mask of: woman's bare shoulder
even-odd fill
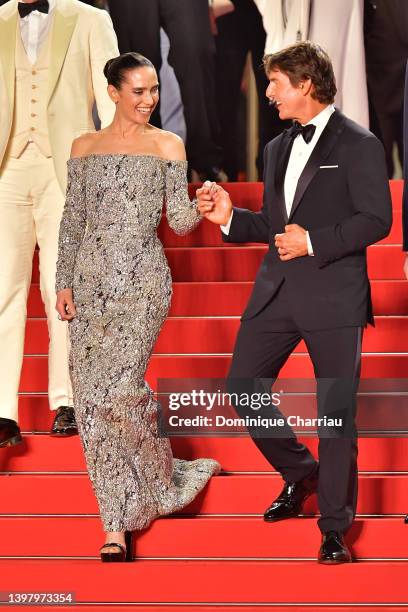
[[[184,143],[182,139],[176,134],[168,131],[163,130],[159,130],[156,136],[157,140],[158,147],[160,151],[160,156],[166,159],[183,161],[186,160],[186,153]]]
[[[100,133],[96,132],[90,132],[81,135],[75,139],[72,144],[71,151],[71,158],[76,158],[85,156],[89,154],[95,147],[95,143],[101,138]]]

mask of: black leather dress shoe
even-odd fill
[[[286,482],[281,493],[271,505],[264,513],[264,520],[268,522],[274,522],[290,518],[296,517],[301,513],[303,504],[307,498],[317,490],[318,476],[318,470],[316,469],[311,476],[295,483],[290,483]]]
[[[16,421],[10,419],[4,418],[0,418],[0,448],[12,446],[16,445],[22,442],[22,438],[20,430],[18,425]]]
[[[51,436],[62,437],[66,437],[76,435],[78,434],[78,431],[75,418],[74,409],[71,407],[66,406],[62,406],[57,409],[57,411],[50,433]]]
[[[343,536],[340,532],[330,531],[323,534],[322,544],[319,551],[318,562],[322,564],[335,564],[350,563],[352,560],[351,555],[344,541]]]

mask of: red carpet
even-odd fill
[[[20,392],[20,422],[25,435],[24,445],[0,452],[0,591],[28,592],[73,592],[84,610],[124,610],[123,603],[141,612],[185,610],[189,612],[232,612],[314,610],[366,610],[377,604],[379,610],[406,610],[408,605],[408,526],[401,520],[408,511],[408,442],[401,438],[364,438],[360,440],[358,517],[346,540],[359,562],[348,566],[321,567],[315,561],[320,539],[316,523],[316,498],[308,500],[304,517],[272,525],[263,523],[261,513],[279,491],[282,483],[248,438],[177,438],[171,442],[178,457],[212,456],[220,461],[224,470],[192,504],[177,516],[158,520],[136,540],[137,562],[109,567],[98,562],[97,553],[103,536],[78,437],[59,441],[45,435],[51,423],[47,399],[47,329],[38,286],[38,264],[36,256],[29,302],[24,364]],[[158,341],[148,371],[148,381],[155,387],[159,377],[219,378],[226,375],[241,315],[251,290],[253,278],[266,247],[258,245],[223,245],[217,228],[204,222],[195,234],[179,238],[162,222],[160,230],[175,281],[172,310]],[[401,209],[402,181],[392,182],[394,223],[391,235],[379,245],[369,248],[369,271],[372,278],[376,328],[368,330],[364,339],[363,378],[408,378],[408,284],[403,280],[401,242]],[[261,206],[262,190],[260,183],[227,185],[235,204],[256,210]],[[282,377],[311,377],[313,373],[303,342],[285,366]],[[380,397],[368,405],[373,409],[387,409],[387,397]],[[408,412],[406,397],[400,397],[401,416]],[[303,438],[316,454],[317,439]],[[394,426],[395,410],[389,412],[389,427]]]

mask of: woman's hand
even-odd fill
[[[221,225],[226,225],[231,217],[232,211],[232,203],[228,193],[217,184],[206,181],[201,188],[196,191],[196,195],[198,202],[198,209],[201,215],[213,223]]]
[[[57,292],[57,296],[56,309],[60,316],[61,320],[68,321],[72,320],[76,315],[76,308],[73,299],[73,293],[71,288],[66,288]]]

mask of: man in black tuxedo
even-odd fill
[[[269,84],[266,95],[278,108],[280,119],[295,119],[293,126],[271,141],[265,149],[264,191],[263,208],[257,213],[233,207],[228,193],[218,186],[207,183],[198,191],[199,209],[210,221],[220,224],[227,242],[259,242],[269,244],[269,249],[260,267],[249,303],[242,317],[228,380],[228,391],[239,393],[250,393],[263,387],[265,378],[274,379],[298,343],[303,339],[307,346],[318,382],[318,416],[342,418],[343,428],[319,428],[319,466],[307,448],[298,442],[293,431],[288,426],[275,438],[257,437],[257,429],[249,429],[255,443],[274,468],[282,474],[285,484],[282,492],[266,511],[263,518],[270,522],[298,516],[307,497],[317,489],[321,517],[318,524],[323,536],[318,558],[321,563],[344,563],[352,559],[342,536],[350,526],[355,515],[357,495],[357,442],[354,422],[358,381],[360,372],[362,332],[367,323],[373,322],[365,248],[386,236],[391,228],[391,202],[383,147],[374,135],[347,118],[332,105],[336,89],[331,60],[319,46],[310,42],[302,42],[264,58]],[[282,416],[271,403],[256,413],[263,417]],[[249,415],[249,410],[238,403],[235,407],[241,416]]]

